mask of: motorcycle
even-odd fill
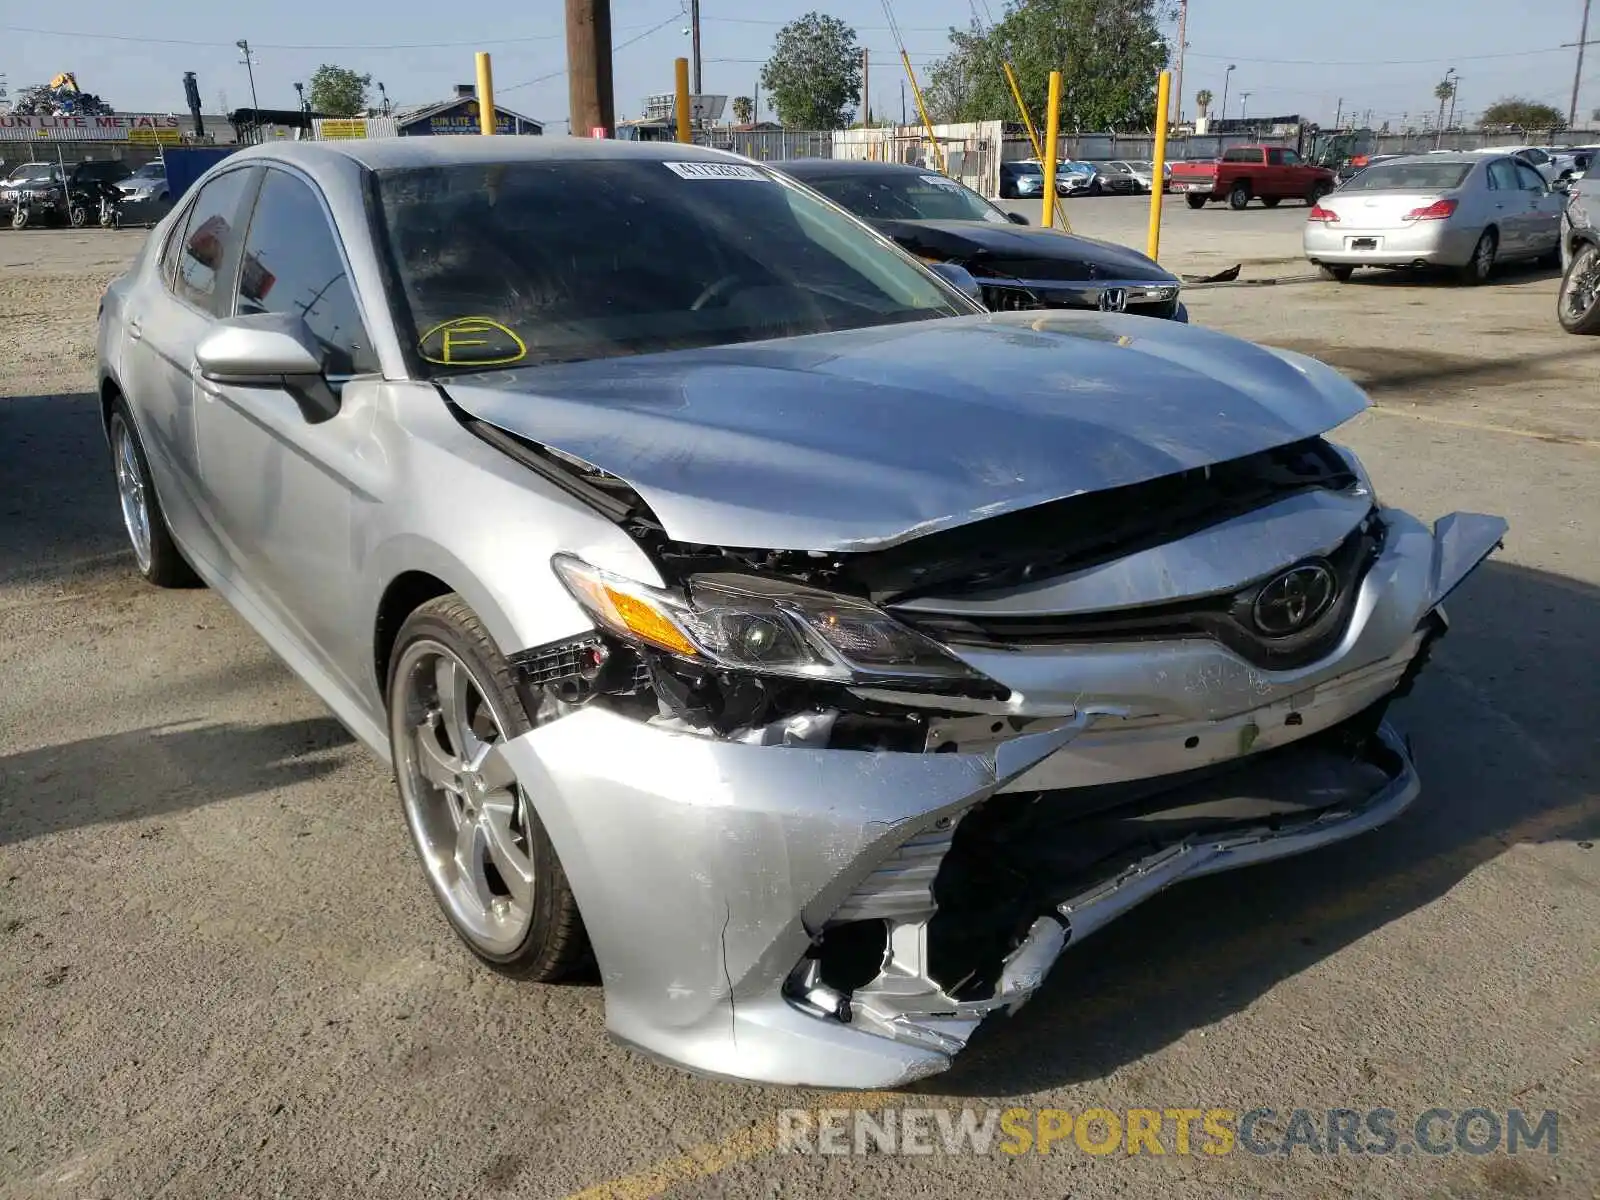
[[[102,191],[99,203],[99,223],[102,228],[117,229],[121,227],[122,217],[121,212],[122,194],[119,189],[109,188]]]

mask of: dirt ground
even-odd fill
[[[1593,729],[1600,702],[1600,341],[1562,336],[1553,317],[1555,280],[1535,271],[1477,289],[1406,278],[1194,290],[1194,321],[1322,357],[1368,385],[1377,406],[1339,434],[1365,457],[1381,497],[1432,519],[1455,509],[1501,513],[1512,523],[1506,547],[1450,604],[1453,629],[1398,717],[1412,732],[1426,792],[1391,828],[1306,858],[1196,882],[1159,897],[1065,957],[1028,1008],[985,1029],[953,1071],[897,1096],[820,1095],[700,1080],[638,1057],[606,1039],[598,988],[516,985],[474,967],[435,911],[409,847],[390,779],[211,592],[154,592],[133,577],[91,389],[96,297],[144,237],[141,231],[0,233],[0,1183],[3,1197],[289,1196],[926,1197],[1209,1196],[1600,1197],[1600,746]],[[850,1105],[939,1110],[1272,1109],[1257,1137],[1283,1143],[1294,1111],[1394,1109],[1403,1133],[1426,1110],[1557,1113],[1558,1141],[1529,1151],[1363,1153],[1181,1153],[1168,1129],[1164,1154],[1088,1154],[1069,1137],[1048,1153],[806,1156],[775,1152],[780,1109]],[[1209,253],[1212,243],[1171,232],[1173,255]]]

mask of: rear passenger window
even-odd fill
[[[364,325],[337,238],[319,198],[307,183],[281,170],[267,170],[246,239],[239,279],[238,314],[285,313],[300,314],[326,353],[326,372],[334,377],[377,372],[380,366]]]
[[[248,170],[234,170],[213,179],[202,187],[190,211],[183,234],[174,290],[182,298],[211,315],[219,317],[230,315],[232,275],[237,266],[242,235],[242,203],[245,199],[254,173]]]
[[[1260,149],[1235,149],[1225,150],[1222,161],[1229,162],[1239,162],[1260,164],[1262,160]]]
[[[1531,167],[1519,162],[1516,166],[1516,171],[1521,190],[1530,191],[1544,191],[1546,186],[1543,177]]]
[[[1489,164],[1487,172],[1490,188],[1495,190],[1518,191],[1519,187],[1515,167],[1510,159],[1496,159]]]

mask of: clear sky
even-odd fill
[[[484,6],[448,0],[282,0],[236,7],[211,0],[165,0],[145,6],[118,0],[74,0],[69,4],[5,4],[0,10],[0,67],[12,90],[70,69],[84,86],[123,111],[184,109],[180,74],[195,69],[207,111],[249,104],[249,85],[235,40],[248,37],[254,49],[256,86],[262,107],[293,107],[293,86],[326,60],[374,74],[397,105],[441,99],[473,76],[473,49],[491,50],[501,103],[563,131],[567,114],[562,0],[528,0]],[[1346,113],[1372,111],[1374,124],[1437,109],[1430,91],[1451,65],[1461,76],[1459,108],[1471,114],[1504,95],[1516,94],[1568,108],[1575,51],[1558,47],[1577,40],[1583,0],[1525,0],[1511,4],[1461,0],[1191,0],[1183,92],[1188,113],[1201,86],[1222,97],[1224,69],[1233,62],[1228,115],[1237,116],[1246,91],[1250,113],[1297,113],[1328,123],[1341,99]],[[880,0],[701,0],[705,91],[749,95],[779,25],[814,8],[851,21],[872,53],[875,111],[899,117],[901,73]],[[686,0],[612,0],[618,116],[638,115],[645,94],[672,90],[672,58],[688,54]],[[941,52],[949,24],[966,25],[985,0],[895,0],[894,9],[915,66],[920,72]],[[1600,45],[1590,46],[1580,102],[1580,124],[1600,103]],[[1600,40],[1599,4],[1588,37]],[[996,15],[1003,0],[986,0]]]

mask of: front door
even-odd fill
[[[370,628],[355,628],[352,604],[358,548],[353,545],[354,505],[374,500],[356,483],[363,462],[370,464],[371,408],[351,400],[362,388],[349,380],[378,374],[379,367],[354,290],[342,246],[320,194],[305,177],[275,165],[266,169],[244,241],[234,314],[299,313],[325,355],[326,376],[343,400],[337,413],[326,418],[305,408],[286,388],[224,385],[201,380],[196,422],[202,484],[255,599],[352,692],[365,693],[371,664]]]

